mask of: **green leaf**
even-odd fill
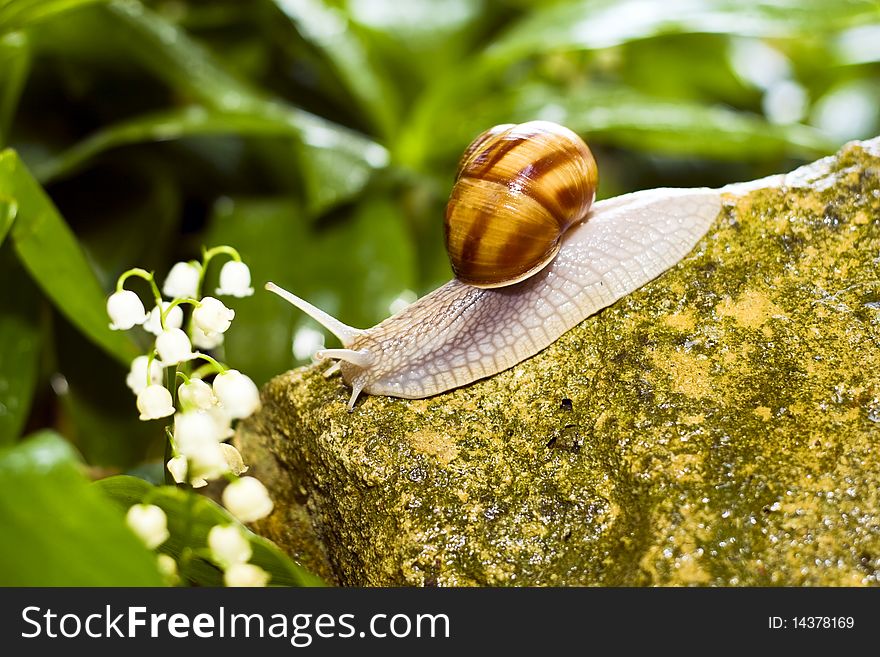
[[[0,197],[0,245],[2,245],[13,223],[18,211],[17,205],[13,199]]]
[[[171,537],[159,548],[175,557],[179,562],[184,554],[191,555],[191,561],[181,567],[196,585],[215,586],[222,585],[222,573],[207,557],[207,534],[214,525],[237,525],[247,537],[252,547],[253,555],[250,561],[272,575],[270,584],[280,586],[325,586],[322,580],[294,562],[271,542],[251,532],[215,502],[193,491],[169,486],[156,487],[140,479],[129,476],[115,476],[96,482],[95,486],[125,510],[135,503],[148,503],[162,507],[168,518],[168,529]]]
[[[104,2],[108,0],[1,0],[0,5],[0,34],[20,29],[34,23],[53,17],[62,13],[88,5]]]
[[[112,148],[146,142],[159,142],[199,136],[225,134],[251,136],[298,136],[298,130],[287,122],[271,120],[258,116],[211,110],[198,106],[181,108],[142,116],[110,126],[81,141],[56,157],[41,164],[34,169],[38,179],[44,182],[69,174],[97,155]]]
[[[393,131],[396,112],[396,101],[393,88],[374,69],[365,44],[353,28],[346,13],[316,0],[273,0],[279,8],[292,21],[302,36],[322,52],[332,65],[342,83],[370,118],[373,128],[386,137]]]
[[[125,332],[110,331],[105,308],[105,295],[73,234],[43,190],[23,165],[14,151],[8,150],[0,153],[0,199],[9,199],[17,206],[17,215],[10,232],[20,261],[46,294],[66,317],[91,340],[123,362],[128,362],[139,353]]]
[[[0,296],[0,445],[10,444],[17,439],[28,417],[37,377],[42,336],[40,329],[40,295],[15,258],[10,244],[0,245],[0,279],[6,291]],[[0,215],[2,215],[2,203],[0,203]]]
[[[30,68],[31,54],[28,38],[22,33],[14,33],[0,36],[0,149],[8,142],[10,127],[17,108],[19,99]]]
[[[45,431],[33,436],[17,446],[0,450],[0,586],[157,586],[162,584],[154,557],[125,525],[123,514],[85,479],[79,469],[76,455],[67,442],[53,432]]]
[[[256,291],[253,297],[228,301],[236,311],[235,322],[226,335],[226,355],[228,362],[261,383],[295,365],[291,347],[296,330],[307,325],[317,327],[302,314],[262,288],[266,281],[271,280],[316,304],[345,322],[360,327],[371,326],[388,316],[390,302],[406,289],[414,290],[416,286],[416,264],[414,248],[399,206],[386,197],[370,195],[347,214],[341,214],[326,225],[308,226],[302,210],[295,202],[285,199],[223,201],[218,205],[206,239],[209,244],[234,244],[251,268]]]
[[[659,99],[625,89],[606,89],[594,86],[579,93],[566,93],[540,85],[523,87],[514,103],[516,114],[514,120],[535,118],[551,113],[553,119],[588,137],[590,141],[604,142],[641,151],[731,160],[751,161],[783,156],[815,157],[832,151],[835,146],[820,130],[804,125],[772,125],[761,116],[694,102]]]
[[[591,85],[583,90],[567,91],[546,84],[523,84],[503,99],[497,97],[482,103],[474,103],[466,119],[435,128],[437,143],[432,158],[452,161],[468,142],[486,126],[504,122],[516,122],[542,118],[562,123],[579,133],[591,144],[607,144],[644,152],[732,161],[751,162],[783,157],[814,157],[832,152],[837,145],[818,129],[801,124],[775,125],[758,115],[694,101],[658,98],[627,88],[608,85]]]
[[[369,0],[369,2],[345,2],[350,20],[378,34],[385,39],[399,41],[402,49],[394,53],[397,58],[404,59],[418,55],[417,59],[422,59],[427,50],[441,59],[451,51],[457,51],[460,46],[461,36],[483,17],[486,8],[484,3],[466,0],[408,0],[403,4],[400,0]],[[436,57],[411,63],[429,69],[437,63]]]
[[[56,156],[39,163],[35,168],[36,177],[44,183],[69,175],[100,153],[116,147],[152,141],[156,142],[210,135],[231,135],[249,137],[300,137],[300,130],[283,117],[261,116],[210,110],[195,106],[144,116],[111,126],[96,133]],[[342,145],[331,148],[312,148],[305,151],[300,158],[309,205],[308,214],[314,216],[353,197],[363,189],[370,177],[370,169],[359,165],[359,156],[356,144]]]
[[[628,42],[666,34],[705,33],[760,37],[798,37],[805,34],[825,33],[859,23],[878,20],[878,8],[875,0],[842,0],[834,3],[823,0],[754,0],[746,3],[741,0],[666,0],[662,2],[646,2],[642,0],[581,0],[573,3],[561,3],[533,11],[511,28],[486,50],[485,57],[496,65],[508,63],[540,53],[570,50],[590,50],[613,47]]]
[[[142,65],[174,88],[190,96],[200,104],[215,111],[247,116],[253,121],[266,121],[277,130],[279,124],[286,124],[287,129],[297,134],[302,151],[301,162],[314,179],[334,181],[329,197],[310,199],[310,210],[315,213],[321,212],[331,205],[343,202],[361,191],[371,170],[387,166],[389,154],[381,145],[357,133],[339,126],[332,122],[259,92],[234,78],[219,66],[208,51],[190,38],[185,32],[133,0],[118,0],[109,5],[123,43]],[[329,161],[320,154],[329,150],[335,154]],[[341,164],[348,175],[341,176],[336,166]]]

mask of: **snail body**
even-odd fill
[[[351,411],[361,392],[405,398],[425,398],[501,372],[538,353],[584,319],[649,282],[683,258],[706,233],[721,209],[721,191],[706,188],[645,190],[593,203],[598,178],[595,161],[586,145],[570,130],[545,121],[496,126],[477,137],[463,155],[446,215],[447,248],[456,278],[370,329],[353,329],[293,294],[267,282],[266,288],[298,307],[337,336],[345,348],[319,350],[317,357],[337,360],[325,374],[339,373],[352,390],[348,406]]]
[[[343,380],[353,389],[349,402],[350,410],[361,393],[422,399],[503,371],[539,352],[583,320],[650,281],[685,257],[707,231],[722,208],[720,190],[700,189],[653,189],[596,202],[587,219],[566,233],[556,259],[533,277],[507,287],[492,289],[476,288],[454,279],[370,329],[360,330],[349,327],[303,300],[269,283],[266,287],[298,307],[335,334],[346,348],[324,350],[317,355],[340,361],[330,370],[340,370]]]
[[[507,124],[496,126],[479,135],[466,150],[460,161],[455,183],[445,213],[444,231],[447,250],[454,275],[463,283],[486,288],[506,286],[524,280],[543,268],[556,256],[566,231],[585,217],[595,198],[598,181],[598,168],[590,150],[578,135],[565,127],[546,121],[533,121],[517,125]]]

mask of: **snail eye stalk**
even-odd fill
[[[304,312],[338,338],[346,348],[365,332],[349,326],[297,296],[271,282],[265,283],[265,289],[276,294]]]

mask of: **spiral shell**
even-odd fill
[[[460,162],[456,180],[446,210],[444,227],[447,250],[455,276],[464,283],[483,288],[501,287],[521,281],[546,266],[558,253],[564,231],[584,218],[593,202],[598,182],[597,166],[590,150],[580,137],[565,127],[546,121],[533,121],[517,125],[507,124],[496,126],[479,135],[466,150]]]

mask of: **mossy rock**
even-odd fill
[[[728,195],[716,224],[688,257],[653,282],[581,323],[540,354],[503,373],[425,401],[366,396],[351,414],[345,409],[349,392],[338,378],[325,379],[317,368],[300,368],[275,378],[263,388],[263,410],[241,427],[238,438],[246,460],[274,494],[276,510],[258,529],[328,580],[346,585],[860,585],[877,583],[880,565],[880,139],[847,145],[840,153],[788,175],[756,182],[748,195]]]

